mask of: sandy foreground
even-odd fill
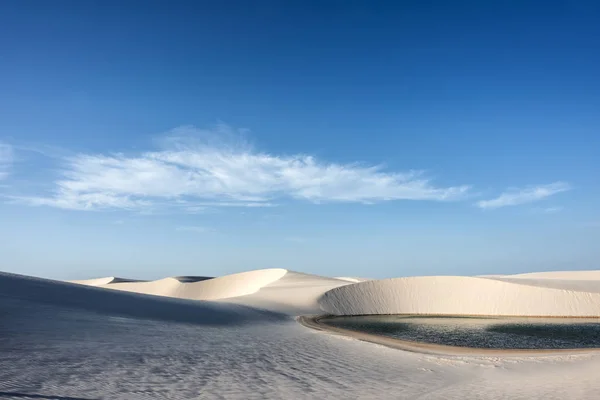
[[[317,399],[332,398],[355,399],[523,399],[542,398],[597,399],[600,392],[600,353],[589,351],[523,354],[447,352],[426,348],[393,348],[305,327],[296,320],[298,316],[401,313],[563,316],[600,316],[600,271],[585,271],[478,277],[420,277],[370,281],[358,278],[329,278],[272,268],[214,278],[200,277],[175,277],[149,282],[110,277],[76,282],[60,282],[0,272],[0,398],[73,399],[251,399],[256,398]],[[303,319],[308,325],[315,320]]]

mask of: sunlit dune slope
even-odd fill
[[[363,282],[336,288],[325,293],[318,301],[325,312],[338,315],[392,314],[477,315],[532,316],[569,316],[573,317],[592,316],[600,316],[600,293],[595,292],[595,281],[589,283],[591,291],[585,291],[585,285],[581,285],[574,291],[572,280],[564,280],[562,288],[559,280],[555,281],[552,287],[527,284],[526,279],[517,282],[488,278],[450,276],[400,278]]]

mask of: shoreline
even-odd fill
[[[417,353],[433,355],[468,356],[505,356],[510,357],[521,356],[549,356],[598,353],[600,348],[572,349],[493,349],[455,346],[435,344],[412,341],[336,327],[327,324],[320,321],[335,318],[335,316],[327,315],[300,316],[295,319],[305,327],[331,334],[336,334],[362,341],[385,346],[395,349]]]

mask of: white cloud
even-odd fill
[[[530,186],[520,189],[512,189],[503,193],[499,197],[492,199],[479,201],[476,205],[481,208],[486,209],[493,209],[507,206],[511,206],[534,202],[548,197],[558,193],[566,191],[571,189],[570,184],[563,182],[554,182],[554,183],[542,185]]]
[[[226,206],[261,207],[274,205],[274,201],[289,198],[317,203],[326,202],[353,202],[368,203],[393,200],[426,200],[441,201],[462,198],[468,190],[469,186],[437,187],[420,172],[411,171],[404,173],[389,171],[378,165],[342,164],[323,161],[309,155],[275,155],[253,150],[237,133],[227,126],[221,125],[214,131],[203,131],[193,128],[178,128],[161,142],[161,148],[132,155],[120,154],[81,154],[65,159],[64,175],[56,182],[54,192],[48,196],[22,197],[18,199],[32,205],[45,205],[68,209],[86,210],[107,209],[146,209],[175,207],[192,212],[202,211],[203,207]],[[229,139],[223,142],[223,135]]]
[[[201,233],[205,233],[211,231],[208,228],[200,226],[179,226],[175,229],[178,231],[187,232]]]
[[[0,180],[6,179],[9,174],[11,166],[14,160],[14,154],[12,146],[4,143],[0,142]]]
[[[34,206],[49,206],[66,209],[79,210],[118,209],[127,209],[131,210],[148,208],[152,206],[151,202],[140,199],[133,199],[126,195],[120,195],[108,192],[104,193],[99,191],[87,193],[82,193],[72,192],[61,187],[53,197],[11,197],[16,201],[22,202]]]

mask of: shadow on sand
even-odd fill
[[[280,314],[239,305],[226,304],[209,301],[202,301],[186,300],[141,294],[87,286],[64,282],[30,277],[0,272],[0,301],[20,300],[47,305],[51,305],[73,309],[78,309],[108,315],[113,315],[136,318],[188,323],[203,325],[234,325],[255,322],[261,322],[282,320],[287,317]]]
[[[28,399],[35,399],[58,400],[94,400],[94,399],[75,397],[61,396],[45,395],[33,394],[29,394],[14,392],[0,392],[0,398],[6,398],[21,399],[19,398]]]

